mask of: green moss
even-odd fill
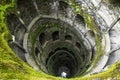
[[[91,63],[91,66],[83,75],[87,73],[93,69],[94,66],[95,68],[95,66],[98,61],[100,57],[101,51],[101,45],[100,40],[101,42],[99,34],[99,30],[94,20],[93,16],[91,16],[91,15],[87,13],[87,9],[83,8],[85,9],[83,11],[82,6],[76,3],[75,2],[74,0],[70,0],[69,2],[74,9],[75,11],[75,15],[78,14],[82,15],[83,16],[86,23],[89,29],[94,32],[96,38],[97,52],[96,56]]]
[[[75,10],[75,14],[79,14],[83,16],[87,25],[90,29],[90,30],[94,32],[96,39],[97,51],[97,55],[96,56],[91,63],[91,66],[85,74],[87,73],[94,68],[96,64],[100,58],[100,55],[101,57],[104,53],[105,55],[105,51],[101,49],[101,36],[99,35],[99,31],[98,27],[94,21],[93,15],[92,17],[91,15],[87,13],[87,9],[83,8],[85,9],[83,11],[82,6],[76,3],[75,2],[74,0],[70,0],[69,2],[74,9]],[[109,72],[112,71],[110,72],[114,72],[115,69],[116,71],[115,66],[113,66],[113,67],[109,69],[110,70],[96,75],[94,75],[86,78],[82,78],[85,79],[100,78],[104,79],[105,77],[105,79],[110,77],[114,77],[112,75],[114,74]],[[115,75],[117,76],[120,75],[119,72],[120,74],[119,70]],[[102,47],[104,47],[103,45]],[[117,64],[113,64],[115,65]]]
[[[68,79],[59,78],[47,75],[47,74],[40,73],[34,70],[27,64],[17,57],[13,51],[12,51],[8,45],[8,42],[7,41],[11,39],[11,34],[10,34],[6,24],[5,23],[5,13],[8,8],[14,7],[14,0],[10,1],[12,2],[7,4],[5,2],[6,1],[8,0],[3,0],[4,2],[0,3],[0,79],[12,79],[29,80],[66,80]],[[118,78],[116,79],[120,78],[120,68],[119,70],[120,66],[119,67],[120,63],[120,62],[119,62],[110,67],[110,69],[105,72],[94,75],[88,77],[80,78],[72,78],[69,80],[88,80],[92,79],[101,78],[103,80],[103,79],[112,78]],[[97,28],[93,22],[94,22],[94,19],[89,14],[85,14],[84,12],[79,11],[79,9],[77,9],[82,7],[80,6],[73,5],[75,8],[76,6],[76,13],[80,13],[83,14],[84,17],[86,22],[90,28],[92,30],[93,30],[96,35],[96,41],[98,49],[97,53],[98,55],[96,56],[99,57],[101,52],[100,39],[97,33],[98,32]],[[96,60],[95,61],[99,60],[98,59],[97,57]],[[89,16],[88,18],[86,17]],[[95,65],[96,61],[94,64]]]

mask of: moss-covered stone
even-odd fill
[[[92,70],[93,68],[94,70],[93,66],[94,68],[96,64],[100,58],[101,50],[101,41],[100,43],[101,39],[99,34],[99,30],[94,20],[93,16],[91,16],[91,15],[87,13],[87,9],[83,10],[81,5],[80,5],[76,3],[75,2],[74,0],[70,0],[69,2],[74,9],[75,10],[75,14],[79,14],[83,16],[87,25],[87,26],[90,30],[94,32],[96,39],[97,51],[97,55],[96,56],[91,63],[91,65],[90,69],[87,69],[89,70],[85,72],[85,74]],[[84,75],[84,74],[83,73],[83,75]]]
[[[13,51],[12,51],[8,45],[8,42],[7,41],[11,39],[11,36],[8,29],[6,24],[5,23],[5,15],[6,9],[11,8],[9,7],[14,7],[14,0],[10,1],[9,4],[6,4],[6,2],[3,2],[8,0],[2,0],[0,7],[0,79],[12,79],[29,80],[63,80],[63,78],[59,78],[50,76],[46,74],[40,73],[34,70],[27,64],[17,57]],[[117,63],[110,67],[110,69],[109,69],[105,72],[90,76],[82,78],[72,78],[69,80],[86,80],[95,79],[99,78],[103,80],[104,79],[114,79],[119,80],[120,78],[120,62]],[[90,29],[95,30],[93,31],[97,32],[97,30],[94,23],[93,25],[92,22],[89,21],[87,17],[84,17],[87,19],[85,20],[87,23],[89,27],[90,25]],[[98,49],[98,53],[100,53],[100,43],[99,39],[100,40],[98,35],[96,35],[96,40],[98,47],[97,45]],[[84,16],[89,16],[86,14],[82,15]],[[92,20],[93,19],[90,15],[90,19]],[[79,12],[79,11],[80,10],[76,11]]]

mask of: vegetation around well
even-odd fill
[[[14,8],[15,4],[14,5],[14,0],[2,0],[0,3],[0,80],[2,79],[4,80],[11,79],[28,80],[66,80],[66,79],[50,76],[46,74],[42,73],[36,71],[32,68],[26,63],[24,62],[17,56],[15,54],[10,47],[9,48],[8,42],[11,38],[11,35],[7,27],[7,25],[5,21],[5,16],[7,12],[6,12],[8,8]],[[99,79],[103,79],[101,80],[106,79],[104,80],[108,79],[112,79],[110,80],[114,79],[119,80],[120,78],[120,62],[117,62],[117,63],[111,66],[107,71],[97,74],[86,77],[82,77],[72,78],[69,80],[84,80]],[[92,23],[88,22],[86,22],[90,25],[94,25]]]

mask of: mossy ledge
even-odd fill
[[[11,34],[10,34],[6,24],[5,23],[5,18],[6,10],[9,8],[13,8],[14,6],[14,2],[16,1],[12,0],[9,0],[9,4],[6,0],[3,0],[1,4],[0,2],[0,79],[6,80],[7,79],[11,79],[28,80],[64,80],[66,79],[56,77],[50,76],[46,74],[40,73],[34,70],[27,64],[17,57],[13,51],[12,51],[8,45],[8,40],[12,39],[11,38]],[[110,79],[112,80],[113,79],[119,80],[120,78],[120,62],[117,62],[117,63],[110,67],[107,71],[97,74],[85,77],[72,78],[69,80],[84,80],[99,79],[103,80]]]

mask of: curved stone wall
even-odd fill
[[[94,0],[90,1],[91,0],[74,0],[76,1],[68,0],[45,0],[47,1],[41,0],[25,0],[27,1],[21,0],[17,0],[15,4],[16,4],[15,8],[6,16],[6,20],[8,27],[11,32],[13,40],[9,42],[10,47],[14,50],[15,53],[32,67],[37,70],[41,72],[55,76],[61,76],[61,72],[66,72],[68,78],[80,76],[86,76],[98,73],[105,71],[113,64],[120,60],[119,53],[119,41],[120,43],[119,34],[120,18],[119,7],[116,11],[110,10],[110,9],[106,3],[106,2],[99,0],[98,1]]]

